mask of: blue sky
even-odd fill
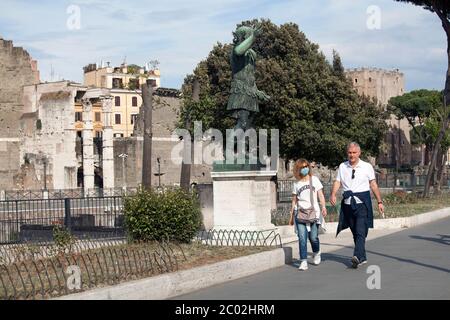
[[[142,65],[150,60],[159,59],[162,77],[161,86],[179,88],[186,74],[191,73],[196,64],[207,56],[215,42],[231,42],[235,25],[243,20],[257,18],[269,18],[275,23],[295,22],[311,41],[317,43],[329,60],[333,49],[339,51],[345,68],[364,67],[376,67],[388,69],[399,68],[405,75],[406,91],[420,88],[443,89],[446,69],[446,40],[444,32],[436,15],[419,7],[390,0],[224,0],[202,0],[194,1],[172,0],[161,1],[113,0],[39,0],[0,0],[0,35],[27,49],[38,62],[42,80],[50,80],[51,68],[55,71],[53,80],[64,79],[82,82],[82,68],[85,64],[109,60],[112,65],[118,65],[126,58],[127,62]],[[66,26],[71,14],[66,11],[71,4],[80,7],[80,29],[71,30]],[[366,11],[370,5],[376,5],[380,10],[380,29],[368,29],[366,22],[372,15]]]

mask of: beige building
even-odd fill
[[[376,68],[359,68],[355,69],[349,69],[345,72],[347,77],[351,80],[354,87],[359,94],[374,98],[385,108],[390,98],[404,94],[404,74],[397,69],[393,70],[387,70]],[[387,120],[389,127],[389,131],[385,137],[380,154],[376,161],[377,164],[383,167],[397,167],[415,165],[423,163],[423,159],[420,152],[416,151],[411,145],[410,133],[411,127],[406,119],[398,120],[391,114],[391,118]]]
[[[84,86],[89,87],[108,88],[114,97],[113,104],[113,129],[114,137],[129,137],[133,135],[133,127],[139,113],[139,109],[142,104],[142,100],[140,86],[145,83],[149,79],[151,80],[155,89],[160,88],[160,72],[158,69],[152,70],[147,70],[141,67],[123,64],[119,67],[102,67],[98,68],[95,63],[84,67]]]

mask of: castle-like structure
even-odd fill
[[[347,69],[345,73],[359,94],[374,98],[381,104],[379,108],[386,108],[390,98],[405,94],[404,85],[404,74],[397,69],[391,70],[386,70],[378,68],[357,68],[355,69]],[[375,162],[381,167],[399,168],[405,166],[424,164],[424,159],[421,152],[415,149],[411,144],[410,132],[411,127],[406,119],[397,120],[395,116],[392,115],[387,121],[389,130],[385,137],[380,154]]]

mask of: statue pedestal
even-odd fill
[[[276,228],[271,222],[271,190],[270,181],[272,177],[276,175],[276,171],[256,170],[254,171],[234,171],[210,172],[213,180],[214,222],[214,229],[231,230],[238,230],[257,231],[272,230]]]

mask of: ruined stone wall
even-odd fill
[[[21,120],[21,129],[23,133],[22,144],[20,152],[20,165],[32,164],[36,177],[39,182],[37,186],[28,184],[24,181],[20,189],[40,189],[45,187],[44,181],[46,177],[46,189],[68,189],[77,187],[77,161],[75,149],[76,134],[74,124],[74,100],[77,91],[75,87],[71,87],[67,81],[48,84],[43,84],[25,87],[24,92],[24,113]]]
[[[12,189],[16,187],[14,184],[14,175],[18,174],[20,169],[20,163],[19,159],[20,155],[20,141],[19,120],[22,114],[23,104],[23,85],[39,84],[39,74],[36,61],[32,60],[27,51],[20,47],[14,47],[12,41],[5,40],[0,38],[0,189]]]
[[[353,86],[359,94],[374,98],[384,107],[387,105],[390,98],[404,94],[404,74],[397,70],[386,70],[375,68],[360,68],[346,70],[346,75],[352,82]],[[378,157],[376,163],[385,166],[395,166],[399,157],[399,165],[409,165],[414,164],[418,160],[414,158],[411,144],[410,133],[411,127],[406,119],[398,120],[392,115],[387,121],[389,127],[389,131],[386,135]]]

